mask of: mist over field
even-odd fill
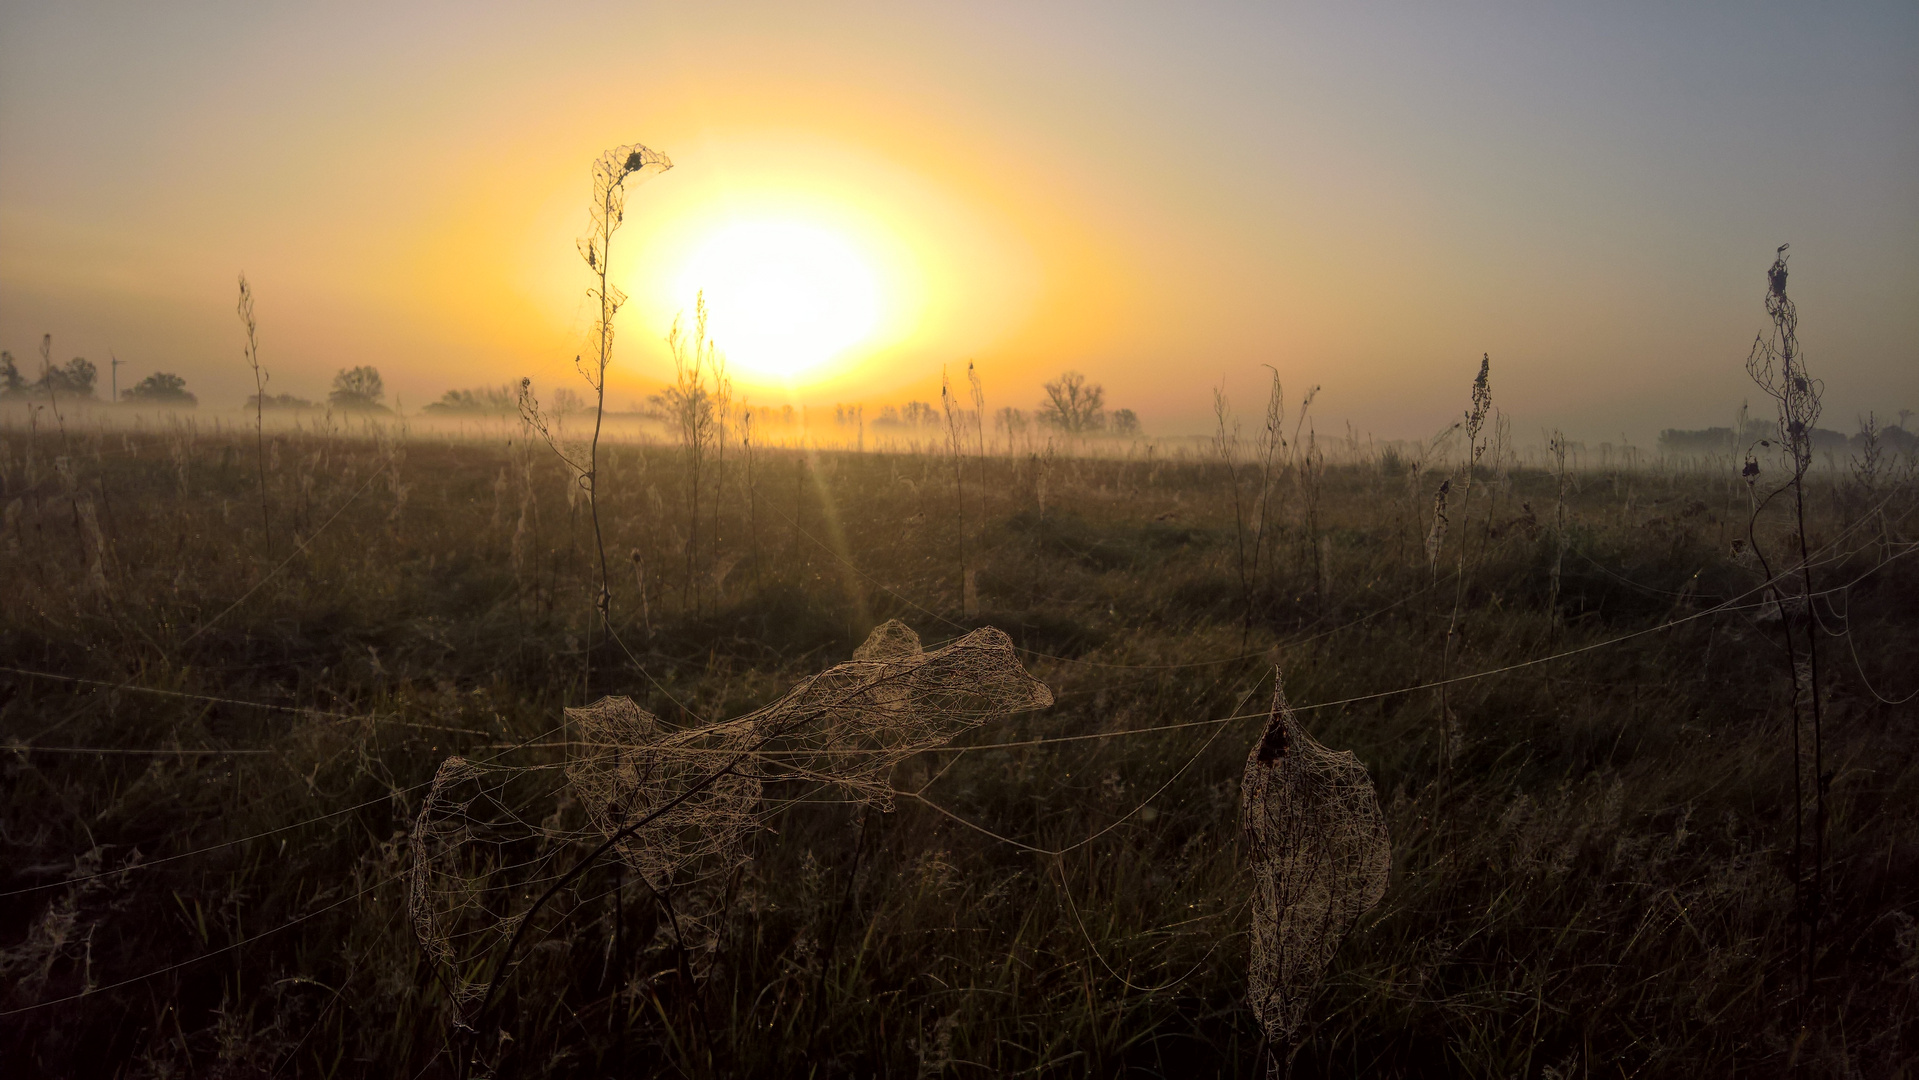
[[[1919,379],[1919,17],[1901,5],[1683,12],[1616,3],[1566,13],[974,5],[291,9],[103,5],[0,13],[0,982],[0,1068],[8,1077],[1463,1076],[1912,1076],[1919,1057],[1919,684]]]

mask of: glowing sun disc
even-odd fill
[[[850,242],[829,230],[793,221],[746,221],[725,225],[702,241],[685,263],[675,290],[689,310],[695,294],[703,290],[710,314],[709,332],[731,367],[769,376],[792,378],[815,368],[871,336],[881,319],[880,291],[873,271]]]

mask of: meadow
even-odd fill
[[[1278,678],[1312,737],[1356,754],[1375,780],[1393,840],[1388,892],[1347,938],[1317,991],[1294,1076],[1911,1076],[1919,1056],[1919,765],[1912,657],[1919,652],[1918,487],[1910,458],[1807,477],[1811,595],[1780,572],[1793,523],[1770,509],[1752,530],[1774,578],[1746,546],[1753,495],[1734,460],[1522,456],[1500,441],[1475,466],[1458,446],[1237,440],[1223,418],[1217,444],[944,438],[859,449],[621,433],[602,442],[594,501],[536,430],[512,418],[442,431],[357,419],[278,427],[159,416],[137,423],[8,415],[0,435],[0,744],[0,1066],[9,1076],[1250,1076],[1266,1071],[1261,1033],[1245,1003],[1249,883],[1241,851],[1239,781]],[[471,1036],[408,917],[409,838],[435,772],[450,755],[516,767],[511,807],[532,824],[580,824],[565,789],[563,708],[624,694],[678,730],[749,712],[836,662],[895,617],[932,646],[983,626],[1005,631],[1055,704],[982,727],[893,769],[891,809],[798,781],[771,782],[745,861],[711,889],[713,943],[693,956],[668,900],[607,859],[568,885],[505,974],[491,1021]],[[1807,844],[1783,633],[1795,627],[1819,648],[1826,795],[1818,899],[1807,901]],[[556,858],[590,847],[566,831]]]

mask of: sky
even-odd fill
[[[761,405],[936,401],[943,365],[957,382],[976,363],[990,408],[1034,406],[1044,380],[1078,369],[1162,435],[1205,430],[1217,387],[1248,424],[1260,411],[1269,364],[1294,398],[1317,384],[1317,422],[1398,439],[1432,434],[1464,410],[1481,354],[1490,354],[1495,401],[1521,434],[1557,426],[1576,438],[1650,440],[1660,428],[1722,425],[1752,392],[1744,372],[1775,247],[1787,241],[1805,356],[1826,385],[1826,424],[1850,430],[1859,414],[1919,407],[1919,7],[1912,4],[1544,4],[712,3],[697,4],[8,3],[0,7],[0,346],[35,368],[41,334],[52,333],[54,358],[122,359],[121,386],[156,369],[180,373],[208,406],[235,407],[253,389],[234,306],[237,274],[252,284],[270,390],[320,399],[338,368],[372,363],[408,411],[450,390],[517,380],[583,389],[573,371],[598,312],[575,240],[587,228],[591,162],[613,146],[642,142],[675,163],[630,192],[609,273],[630,299],[619,315],[608,402],[622,407],[657,391],[673,370],[663,337],[704,288],[740,394]]]

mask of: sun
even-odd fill
[[[816,372],[872,336],[881,321],[881,288],[869,263],[845,236],[810,223],[788,220],[752,220],[724,223],[696,242],[677,276],[674,293],[688,311],[696,295],[703,293],[710,313],[709,331],[733,370],[790,382]]]

